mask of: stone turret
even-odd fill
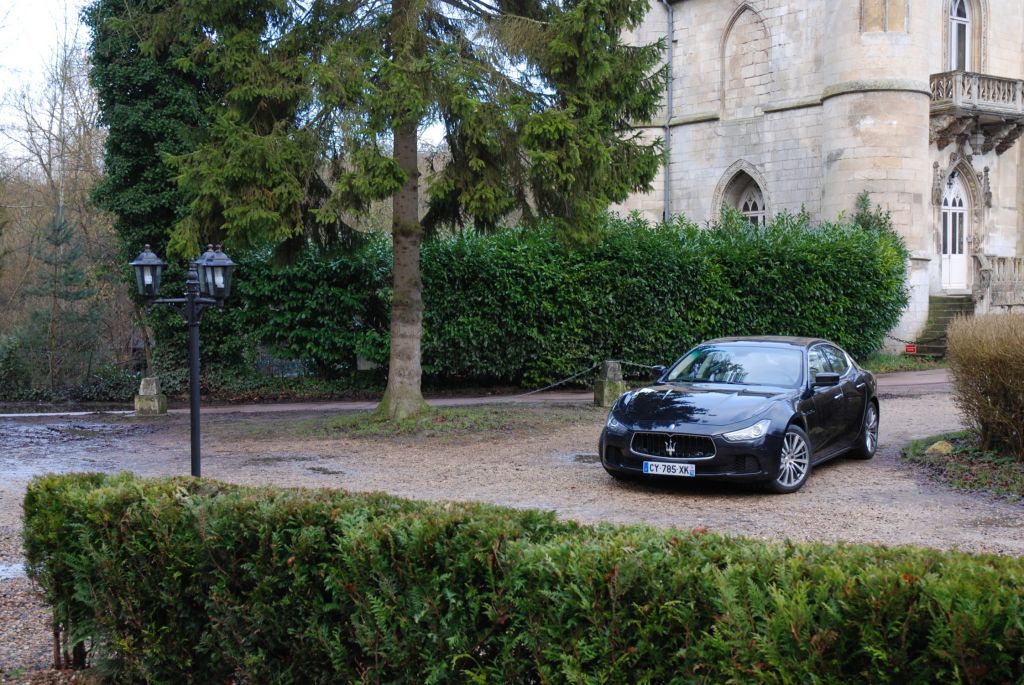
[[[926,20],[934,10],[926,0],[826,0],[826,24],[823,36],[823,63],[822,216],[830,218],[841,212],[852,213],[856,196],[863,190],[870,191],[874,202],[890,210],[911,251],[926,249],[931,221],[928,195],[932,174],[929,157],[929,85],[928,42],[919,38],[935,30]]]

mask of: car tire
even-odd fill
[[[870,459],[875,455],[878,446],[879,412],[877,402],[870,400],[865,414],[861,434],[858,438],[857,444],[849,453],[852,458],[864,460]]]
[[[813,453],[808,435],[798,426],[790,424],[785,433],[779,456],[780,461],[778,475],[772,480],[767,483],[768,491],[779,494],[787,494],[799,490],[805,483],[810,473]]]
[[[634,482],[638,480],[638,477],[631,474],[617,471],[604,467],[606,472],[614,479],[621,482]]]

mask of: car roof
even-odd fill
[[[762,344],[767,343],[782,346],[788,346],[807,347],[820,342],[830,342],[821,338],[792,336],[737,336],[735,337],[722,337],[706,341],[700,344],[739,343],[747,343]]]

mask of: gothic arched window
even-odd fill
[[[740,196],[737,208],[752,223],[756,225],[765,225],[767,214],[764,199],[761,190],[753,180],[752,178],[749,183]]]
[[[755,225],[765,225],[770,218],[771,213],[768,206],[770,202],[769,193],[764,185],[765,181],[762,175],[753,165],[741,160],[730,167],[725,173],[714,195],[713,205],[719,211],[725,208],[733,208]]]
[[[951,0],[949,16],[949,70],[971,71],[971,18],[967,0]]]

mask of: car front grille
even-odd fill
[[[650,432],[639,432],[634,434],[631,443],[631,450],[635,453],[651,457],[685,459],[709,459],[714,457],[716,452],[714,443],[711,438],[704,436]]]
[[[752,455],[740,455],[732,457],[721,458],[717,460],[698,464],[696,475],[701,476],[729,475],[734,476],[752,476],[762,474],[762,470],[756,457]],[[606,447],[605,457],[606,463],[613,466],[638,470],[642,470],[645,457],[632,455],[624,455],[620,449],[612,447]]]

